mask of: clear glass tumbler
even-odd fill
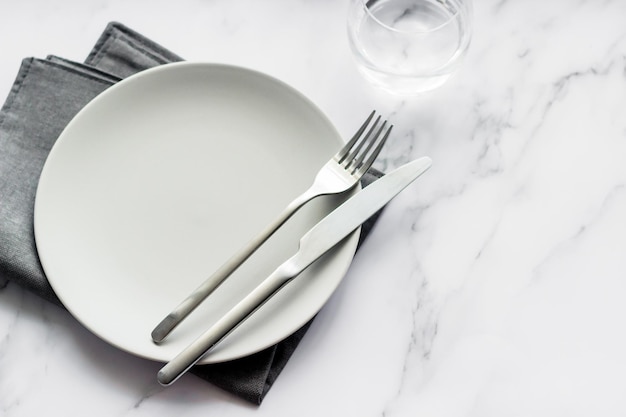
[[[471,0],[350,0],[347,23],[349,43],[359,68],[366,78],[389,92],[406,95],[417,94],[435,89],[445,83],[458,68],[469,47],[472,28],[471,20],[472,8]]]

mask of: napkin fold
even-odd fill
[[[59,135],[71,119],[91,100],[106,89],[128,76],[155,66],[182,60],[179,56],[120,23],[113,22],[108,25],[83,63],[51,55],[45,59],[33,58],[24,59],[4,105],[0,111],[0,289],[10,280],[51,302],[62,305],[49,284],[38,258],[33,232],[34,201],[40,173],[49,152]],[[233,394],[254,404],[260,404],[308,329],[310,322],[276,345],[250,356],[224,363],[194,366],[192,373]],[[363,226],[359,244],[364,240],[378,217],[374,216]],[[362,180],[365,186],[382,175],[379,171],[371,170]]]

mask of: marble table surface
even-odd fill
[[[7,417],[43,415],[62,416],[417,416],[626,416],[626,335],[622,321],[626,316],[626,4],[622,1],[543,1],[477,0],[474,9],[475,34],[464,67],[446,86],[422,97],[402,98],[378,91],[361,78],[353,65],[345,33],[346,1],[102,0],[97,2],[28,0],[0,6],[0,97],[6,97],[22,58],[52,54],[82,61],[108,21],[120,21],[188,59],[248,66],[281,79],[310,97],[346,137],[371,108],[388,114],[397,128],[377,166],[387,170],[425,154],[434,160],[431,170],[391,203],[335,294],[329,300],[260,408],[249,405],[189,374],[167,389],[154,381],[159,366],[113,348],[80,326],[71,315],[10,283],[0,289],[0,415]]]

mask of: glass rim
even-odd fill
[[[449,23],[459,15],[460,11],[460,7],[455,9],[453,13],[446,20],[440,24],[432,28],[425,30],[403,30],[394,28],[383,22],[379,19],[370,11],[370,6],[380,0],[358,0],[361,4],[370,18],[374,20],[377,24],[385,28],[390,31],[405,34],[425,34],[434,32],[449,24]],[[435,0],[435,2],[442,3],[442,0]]]

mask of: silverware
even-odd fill
[[[155,327],[151,334],[153,341],[159,343],[207,297],[248,258],[285,222],[300,208],[306,203],[316,197],[323,195],[342,193],[354,187],[365,173],[369,169],[380,152],[393,126],[385,130],[386,120],[379,127],[380,115],[365,134],[364,134],[374,115],[373,111],[349,142],[323,166],[317,174],[311,187],[287,205],[282,213],[256,237],[249,242],[229,259],[171,312]]]
[[[363,189],[341,205],[318,223],[301,238],[298,252],[282,264],[249,294],[231,309],[210,328],[159,371],[157,378],[162,385],[170,385],[194,365],[209,351],[296,276],[379,210],[390,200],[429,168],[431,164],[430,158],[424,157],[400,167]]]

